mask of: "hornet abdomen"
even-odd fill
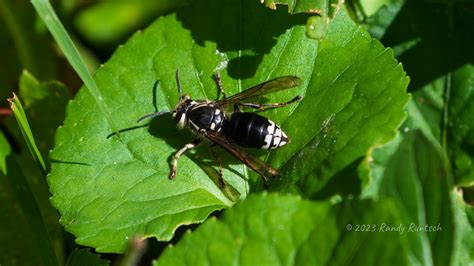
[[[223,128],[225,136],[230,139],[240,146],[245,147],[264,149],[275,149],[284,145],[290,141],[287,136],[281,129],[281,128],[272,121],[264,117],[252,112],[234,112],[229,120],[227,120]]]

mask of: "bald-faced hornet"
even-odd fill
[[[176,70],[176,80],[178,89],[179,101],[171,113],[180,128],[188,128],[199,137],[198,138],[177,151],[172,159],[169,178],[172,179],[176,177],[178,160],[187,150],[192,149],[201,143],[204,138],[211,141],[211,152],[219,163],[219,180],[221,186],[225,185],[222,179],[222,166],[221,161],[212,147],[218,145],[263,177],[265,181],[279,176],[278,171],[260,160],[255,158],[237,146],[264,149],[275,149],[291,142],[287,136],[276,123],[254,112],[240,112],[239,106],[261,110],[285,106],[301,100],[302,96],[297,96],[289,101],[283,103],[265,104],[246,102],[247,100],[270,93],[299,86],[301,80],[296,76],[283,76],[260,84],[231,96],[227,98],[222,86],[220,75],[216,72],[215,79],[218,87],[224,99],[214,101],[208,100],[193,100],[187,95],[182,95],[179,74]],[[170,113],[171,112],[155,112],[139,118],[138,123],[148,118]],[[233,111],[229,116],[226,111],[228,106],[233,106]]]

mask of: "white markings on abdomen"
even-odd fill
[[[260,148],[263,149],[275,149],[284,145],[288,143],[288,139],[286,134],[282,131],[280,127],[270,120],[267,121],[271,124],[267,126],[267,136],[266,134],[264,141],[264,145]]]

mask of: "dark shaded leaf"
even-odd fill
[[[26,178],[21,169],[22,165],[18,162],[16,157],[11,153],[11,149],[9,144],[2,131],[0,134],[0,159],[1,163],[0,184],[0,212],[4,215],[0,221],[0,250],[0,260],[2,264],[15,265],[57,265],[59,260],[61,260],[61,255],[57,256],[52,244],[62,244],[55,239],[50,240],[48,229],[42,216],[40,209]],[[25,256],[25,251],[28,251],[28,256]]]
[[[70,254],[66,263],[66,266],[80,266],[87,265],[102,266],[109,265],[110,261],[102,259],[101,259],[99,255],[97,254],[92,253],[89,249],[75,249]]]

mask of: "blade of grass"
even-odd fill
[[[46,174],[46,167],[43,159],[41,154],[38,149],[33,135],[25,113],[22,105],[18,97],[13,93],[13,98],[9,98],[8,100],[11,109],[19,126],[20,130],[35,161],[45,177]]]
[[[115,126],[108,109],[105,104],[104,99],[87,67],[70,37],[57,16],[53,8],[48,0],[31,0],[32,5],[34,6],[37,12],[51,33],[68,60],[68,61],[80,77],[95,100],[102,113],[105,114],[105,117],[112,131],[116,133],[117,136],[120,136],[116,126]]]

